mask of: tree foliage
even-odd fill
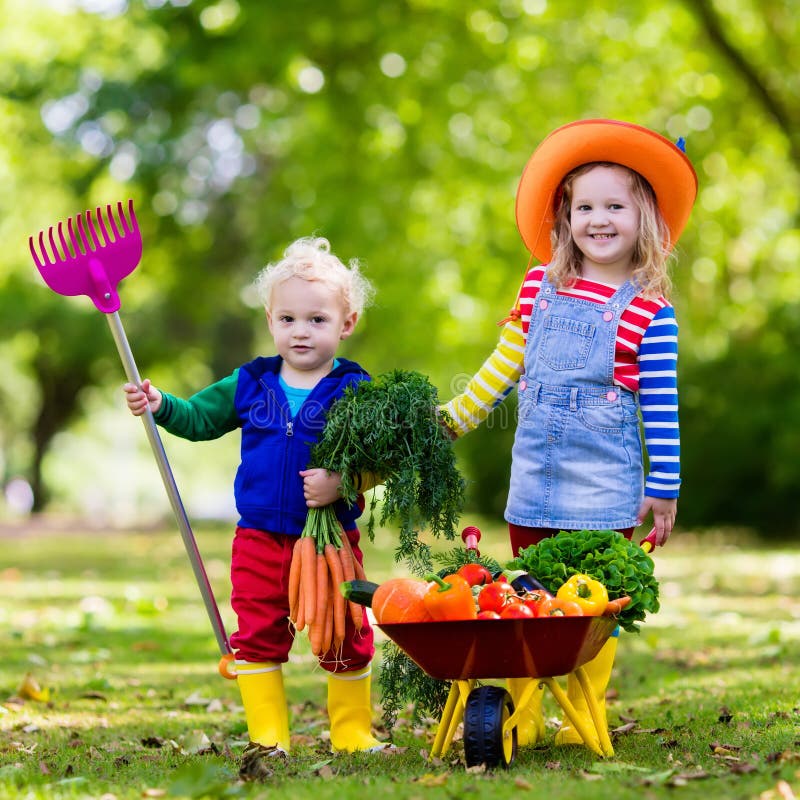
[[[775,525],[777,486],[797,485],[800,468],[779,443],[797,427],[796,384],[785,362],[796,334],[791,312],[800,300],[798,208],[798,37],[794,5],[788,0],[699,0],[614,3],[531,0],[449,3],[438,0],[298,0],[287,4],[242,0],[37,0],[21,14],[12,0],[0,0],[4,60],[0,68],[0,109],[5,125],[0,151],[0,226],[6,246],[0,258],[0,360],[8,377],[0,391],[3,471],[28,474],[46,501],[38,473],[56,433],[82,414],[87,389],[121,381],[109,338],[91,303],[52,296],[42,287],[27,253],[27,236],[82,209],[133,196],[145,239],[144,262],[122,287],[122,315],[142,372],[168,371],[171,390],[186,391],[223,374],[268,345],[261,315],[247,287],[259,268],[299,235],[324,234],[343,258],[359,257],[379,289],[378,300],[346,348],[373,372],[402,367],[427,373],[446,400],[489,352],[528,262],[513,222],[516,181],[534,146],[553,128],[576,118],[602,116],[633,120],[673,137],[684,136],[701,182],[698,203],[679,250],[674,295],[680,323],[686,491],[681,502],[681,522],[713,525],[725,505],[727,518]],[[509,431],[477,433],[487,445],[458,444],[482,504],[502,496]],[[760,431],[768,408],[794,415],[774,415],[768,471],[753,471],[751,453],[732,451],[729,430]],[[769,372],[771,389],[744,403],[739,387]],[[709,471],[710,441],[726,463]],[[797,512],[783,524],[800,528]]]

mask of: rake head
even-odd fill
[[[90,210],[68,219],[66,225],[68,240],[65,236],[63,222],[57,223],[57,242],[53,225],[48,230],[46,237],[44,229],[38,234],[38,250],[33,236],[28,239],[34,263],[48,286],[57,293],[68,296],[87,295],[101,312],[110,313],[117,311],[121,304],[116,289],[118,282],[131,273],[139,263],[142,253],[142,241],[131,198],[128,202],[127,219],[122,202],[117,202],[116,217],[110,203],[104,211],[99,206],[94,213]]]

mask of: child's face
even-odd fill
[[[573,239],[583,255],[582,274],[586,278],[621,284],[630,276],[632,269],[632,258],[639,234],[640,211],[632,195],[628,173],[623,168],[598,166],[576,178],[572,186],[571,213],[570,223]]]
[[[330,371],[339,342],[351,334],[355,325],[357,316],[355,312],[347,313],[339,291],[319,281],[308,281],[295,276],[273,286],[271,308],[267,313],[268,324],[278,352],[284,360],[282,375],[290,384],[293,379],[297,386],[312,386]]]

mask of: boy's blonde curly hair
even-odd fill
[[[357,259],[352,259],[347,266],[335,255],[331,252],[329,240],[322,237],[306,237],[295,240],[287,247],[281,260],[267,265],[258,275],[254,283],[258,295],[265,308],[269,311],[271,307],[273,289],[278,284],[294,276],[309,281],[319,281],[340,292],[347,314],[355,312],[360,316],[366,306],[371,302],[374,292],[372,285],[362,274],[360,264]]]

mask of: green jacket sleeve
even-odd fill
[[[154,415],[155,421],[168,432],[185,439],[193,441],[200,441],[216,439],[240,426],[235,407],[235,396],[238,380],[238,368],[229,376],[203,389],[186,400],[167,393],[163,393],[162,405]]]

